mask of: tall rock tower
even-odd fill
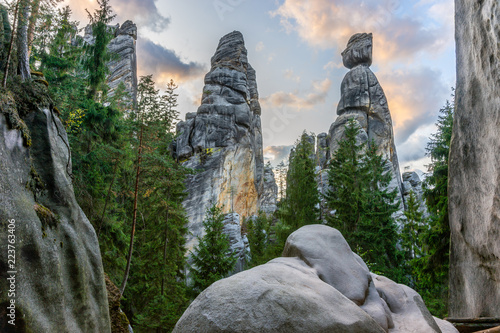
[[[449,160],[449,213],[451,237],[450,260],[450,290],[449,317],[454,318],[500,317],[500,138],[499,133],[500,121],[500,7],[497,0],[475,1],[455,0],[457,71],[456,106]]]
[[[187,178],[188,196],[184,203],[189,219],[189,229],[193,235],[188,236],[187,248],[191,250],[196,243],[195,237],[203,233],[202,224],[207,208],[214,204],[223,207],[223,212],[228,213],[232,211],[246,217],[256,214],[261,206],[265,206],[264,185],[264,171],[261,122],[255,71],[248,62],[243,37],[240,32],[234,31],[221,38],[215,54],[211,59],[211,70],[206,74],[201,104],[196,113],[187,113],[185,121],[179,122],[177,126],[178,138],[174,149],[177,157],[186,166],[195,170],[195,174]]]
[[[329,159],[338,148],[338,142],[344,138],[344,128],[350,118],[356,120],[361,128],[358,140],[369,143],[373,140],[378,147],[379,153],[383,155],[387,162],[385,169],[392,174],[392,180],[388,189],[398,188],[398,195],[396,199],[401,201],[401,207],[397,214],[402,215],[403,209],[402,183],[394,140],[392,121],[386,97],[383,90],[376,77],[369,67],[372,62],[372,34],[359,33],[354,35],[349,40],[346,48],[342,53],[343,65],[351,70],[345,76],[341,84],[341,97],[337,109],[338,116],[330,128],[328,137],[323,133],[318,135],[318,159],[324,163]]]

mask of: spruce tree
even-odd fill
[[[206,233],[203,237],[198,237],[199,242],[192,253],[191,257],[193,262],[191,266],[191,276],[193,280],[193,289],[195,293],[199,293],[216,281],[227,276],[234,268],[237,258],[231,251],[229,237],[223,232],[224,226],[223,222],[224,218],[221,208],[214,205],[207,210],[205,218],[203,222],[203,226]]]
[[[112,15],[113,12],[108,0],[97,0],[99,7],[93,15],[87,11],[91,26],[94,39],[94,43],[86,46],[86,55],[84,63],[84,68],[87,70],[89,87],[88,96],[93,99],[104,81],[108,72],[107,64],[111,59],[111,55],[107,47],[107,46],[113,37],[108,30],[107,24],[111,22],[116,15]]]
[[[341,232],[349,243],[354,240],[361,220],[364,190],[363,185],[367,182],[368,170],[363,166],[361,156],[366,144],[357,142],[357,138],[360,131],[359,127],[355,121],[351,119],[345,127],[344,135],[344,139],[339,142],[339,147],[334,153],[328,171],[328,176],[330,188],[327,192],[325,196],[328,208],[336,212],[332,215],[327,216],[327,223]]]
[[[314,157],[314,145],[308,140],[309,136],[304,131],[294,148],[290,154],[288,170],[286,177],[286,196],[280,200],[276,214],[278,220],[273,226],[271,231],[274,235],[274,240],[273,245],[268,249],[267,257],[273,257],[281,255],[286,239],[290,234],[304,225],[318,223],[319,221],[319,193],[317,188]]]
[[[254,218],[250,218],[248,222],[248,233],[247,235],[249,243],[251,259],[250,262],[250,266],[254,267],[264,263],[267,261],[266,252],[269,242],[270,222],[268,218],[265,213],[259,212],[258,216]]]
[[[424,187],[424,195],[430,216],[428,223],[421,236],[424,254],[416,261],[415,275],[418,283],[416,288],[421,294],[429,309],[433,315],[444,317],[447,313],[448,283],[449,257],[450,235],[448,212],[448,158],[452,132],[454,108],[454,102],[447,101],[444,107],[439,110],[440,114],[436,123],[437,132],[432,135],[426,149],[432,161],[428,167],[430,174],[423,183]]]
[[[314,160],[311,158],[314,153],[314,147],[308,139],[308,135],[304,132],[290,155],[290,160],[286,180],[286,196],[282,206],[284,206],[280,215],[283,223],[290,227],[290,231],[292,232],[307,224],[317,223],[319,216],[319,193],[317,189]]]
[[[325,196],[328,208],[335,213],[327,217],[327,223],[341,232],[353,250],[362,256],[364,260],[370,263],[371,269],[399,281],[403,280],[403,275],[400,265],[401,255],[397,249],[397,227],[392,216],[399,206],[399,202],[395,202],[397,188],[389,191],[388,186],[391,180],[391,174],[384,169],[386,161],[377,151],[377,145],[372,141],[368,147],[365,142],[358,142],[360,127],[352,118],[346,125],[344,133],[344,139],[339,142],[339,146],[332,159],[328,173],[330,189]]]

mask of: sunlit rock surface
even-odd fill
[[[358,33],[351,37],[346,48],[342,53],[343,63],[350,70],[345,76],[341,85],[341,97],[337,109],[337,118],[330,128],[327,140],[328,149],[325,154],[325,140],[323,136],[318,137],[318,155],[321,159],[332,158],[339,146],[338,142],[344,139],[344,129],[349,119],[354,119],[361,129],[357,141],[369,144],[373,141],[378,147],[378,151],[387,161],[384,169],[392,174],[392,180],[389,186],[389,190],[396,188],[398,193],[396,200],[400,201],[400,208],[394,217],[398,218],[402,216],[404,208],[402,192],[402,182],[394,140],[392,121],[386,97],[383,90],[376,77],[369,67],[372,62],[372,34]]]
[[[234,212],[245,218],[257,214],[262,205],[268,212],[272,205],[273,199],[265,199],[270,192],[266,187],[263,157],[261,122],[255,71],[248,62],[243,37],[240,32],[235,31],[222,37],[215,53],[211,60],[211,70],[206,74],[201,104],[196,113],[187,113],[185,121],[178,122],[177,129],[178,137],[174,149],[174,154],[185,166],[195,170],[195,174],[188,177],[187,184],[188,196],[184,203],[189,220],[189,229],[191,233],[187,240],[187,247],[192,250],[197,241],[195,237],[203,234],[202,224],[207,208],[214,204],[222,206],[224,213]]]

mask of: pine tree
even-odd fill
[[[447,312],[448,284],[450,234],[448,215],[448,197],[447,193],[448,181],[448,158],[452,132],[454,109],[454,102],[447,101],[444,107],[440,109],[440,114],[436,123],[437,132],[432,135],[426,149],[432,163],[427,167],[430,174],[423,183],[427,207],[431,215],[429,221],[421,235],[424,253],[422,257],[418,258],[415,269],[415,273],[418,283],[416,287],[424,299],[429,309],[434,315],[442,317],[446,316]]]
[[[368,177],[366,168],[362,165],[361,156],[365,148],[366,143],[358,143],[357,139],[360,129],[356,122],[351,119],[345,127],[344,135],[344,139],[339,142],[339,147],[335,152],[332,158],[328,172],[328,176],[330,189],[325,196],[328,208],[335,210],[334,214],[326,217],[328,224],[341,232],[349,243],[353,241],[358,230],[362,215],[362,207],[364,191],[363,185],[366,183]]]
[[[107,24],[111,22],[116,15],[112,15],[112,9],[109,4],[109,0],[97,0],[100,7],[93,15],[87,11],[92,29],[93,35],[95,39],[93,44],[86,46],[86,55],[84,63],[84,67],[88,73],[88,80],[90,88],[88,94],[89,98],[94,98],[98,90],[104,81],[108,71],[107,63],[111,60],[111,55],[107,48],[107,46],[113,37],[108,30]]]
[[[368,147],[363,143],[358,143],[359,127],[354,120],[350,120],[345,127],[345,139],[339,142],[339,148],[335,153],[328,172],[330,189],[326,195],[328,209],[335,211],[334,215],[326,217],[328,224],[338,229],[343,235],[353,250],[357,251],[363,258],[371,264],[371,269],[381,273],[397,281],[401,281],[404,275],[400,266],[401,255],[397,249],[397,227],[392,216],[399,206],[399,202],[395,202],[397,188],[389,191],[388,186],[391,180],[391,174],[384,169],[386,162],[382,156],[378,154],[376,144],[372,141]]]
[[[207,210],[205,219],[203,222],[203,226],[206,233],[203,237],[198,237],[199,242],[191,256],[193,263],[191,266],[191,274],[194,283],[193,288],[196,293],[199,293],[216,281],[227,276],[234,268],[237,259],[235,254],[231,253],[229,239],[227,235],[223,232],[224,226],[223,222],[224,218],[221,208],[214,205]]]
[[[405,218],[401,220],[402,225],[401,234],[401,245],[406,255],[406,259],[413,267],[412,260],[419,258],[423,255],[423,251],[421,241],[421,234],[424,230],[425,219],[424,219],[420,204],[414,192],[411,190],[408,198],[406,202],[406,208],[404,212]]]
[[[254,267],[264,263],[267,261],[266,253],[269,242],[270,222],[268,218],[265,213],[259,212],[258,217],[252,218],[248,222],[248,232],[247,236],[249,242],[251,258],[250,262],[250,266]]]
[[[185,179],[188,170],[175,161],[170,152],[170,146],[174,139],[173,124],[177,119],[175,85],[171,80],[165,93],[161,95],[157,89],[151,75],[141,77],[138,89],[138,113],[129,116],[134,120],[134,134],[142,129],[140,176],[137,180],[137,196],[134,190],[134,199],[137,203],[136,213],[143,222],[136,225],[135,249],[130,268],[130,279],[125,296],[128,300],[128,307],[136,310],[132,312],[132,319],[136,327],[142,329],[155,329],[159,331],[170,331],[187,306],[187,295],[184,272],[186,261],[185,236],[187,232],[187,218],[182,203],[186,196]],[[141,135],[136,135],[139,140]]]
[[[291,232],[307,224],[317,223],[319,215],[319,194],[316,183],[315,166],[314,160],[311,158],[314,153],[314,147],[308,140],[308,135],[304,132],[290,155],[290,159],[288,171],[286,179],[286,195],[280,215],[284,223],[291,228]]]
[[[316,181],[314,155],[314,145],[308,140],[309,136],[304,131],[300,139],[296,143],[295,147],[290,154],[288,170],[286,177],[286,196],[280,201],[276,215],[278,218],[278,222],[274,224],[271,230],[275,237],[273,246],[270,247],[267,257],[280,256],[286,240],[290,234],[304,225],[318,223],[319,221],[319,194]]]

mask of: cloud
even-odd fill
[[[284,72],[284,77],[290,80],[299,83],[301,79],[300,76],[296,75],[295,75],[294,71],[290,69],[286,69]]]
[[[263,42],[261,41],[259,41],[256,46],[255,49],[258,52],[262,52],[260,51],[264,50],[265,46]]]
[[[178,83],[182,82],[202,76],[206,71],[205,66],[195,62],[185,62],[172,50],[168,49],[161,45],[157,44],[146,38],[139,36],[138,41],[138,48],[137,46],[139,75],[154,74],[155,81],[159,83],[169,81],[171,78]]]
[[[419,18],[419,14],[427,16],[427,8],[420,8],[420,12],[415,12],[411,15],[400,15],[399,10],[401,5],[399,1],[366,0],[360,3],[359,1],[341,0],[334,1],[328,0],[305,1],[299,0],[286,0],[270,15],[279,18],[281,24],[287,32],[297,32],[300,37],[312,46],[324,48],[334,48],[343,49],[351,35],[358,32],[374,32],[374,57],[375,63],[398,60],[412,61],[420,51],[435,53],[442,51],[444,46],[453,43],[453,38],[443,33],[443,26],[450,26],[448,21],[440,25],[428,26]],[[440,12],[439,4],[452,2],[449,0],[440,0],[431,13]]]
[[[291,149],[293,148],[293,145],[283,145],[279,146],[269,146],[265,147],[264,152],[263,150],[265,161],[265,162],[269,161],[274,167],[280,163],[282,161],[283,161],[287,160]]]
[[[288,92],[278,91],[266,97],[261,98],[261,102],[264,106],[271,107],[281,107],[285,106],[297,109],[310,109],[318,104],[324,103],[331,86],[331,81],[327,78],[321,81],[313,81],[311,91],[305,97],[301,97],[297,91],[293,92]]]
[[[146,27],[155,32],[160,32],[166,29],[170,22],[170,18],[166,17],[161,14],[156,6],[156,0],[115,0],[110,3],[113,13],[117,15],[116,19],[111,24],[122,23],[126,20],[131,20],[139,26],[137,27]],[[92,14],[99,6],[95,0],[84,1],[80,0],[66,0],[63,5],[69,5],[73,12],[74,19],[78,20],[84,26],[88,24],[88,16],[85,10],[87,9]]]
[[[170,22],[170,18],[163,16],[159,11],[156,5],[156,0],[115,0],[113,7],[119,19],[123,20],[130,19],[139,26],[145,26],[155,32],[160,32],[165,30]]]
[[[432,124],[436,121],[438,112],[445,102],[451,91],[442,80],[441,72],[424,67],[424,68],[400,70],[388,70],[377,73],[379,81],[385,92],[392,117],[396,144],[404,144],[408,139],[419,127]]]

